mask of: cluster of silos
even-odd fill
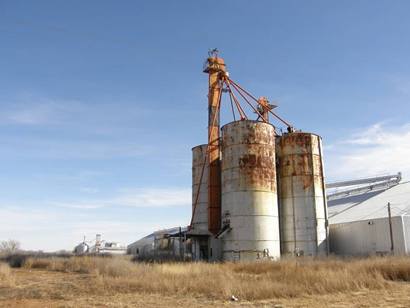
[[[196,146],[193,150],[193,203],[197,205],[193,213],[192,234],[200,234],[209,236],[208,246],[215,246],[219,250],[209,254],[219,255],[222,261],[247,261],[269,259],[277,259],[281,256],[314,256],[327,253],[327,220],[321,144],[320,137],[313,134],[297,132],[286,133],[278,136],[273,125],[258,121],[242,120],[229,123],[222,127],[221,154],[221,232],[215,236],[208,232],[207,215],[208,198],[207,165],[201,177],[206,151],[206,145]],[[221,245],[215,245],[216,241]]]

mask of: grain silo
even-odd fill
[[[209,249],[208,214],[208,190],[209,164],[207,158],[207,144],[203,144],[192,148],[192,218],[189,233],[192,243],[191,247],[192,259],[197,261],[202,260],[207,260],[209,257]]]
[[[209,165],[205,159],[207,154],[207,145],[203,144],[192,148],[192,218],[191,233],[200,234],[208,234],[208,174]]]
[[[275,129],[271,124],[248,120],[243,120],[230,123],[222,127],[222,161],[221,165],[222,181],[222,196],[221,200],[222,216],[222,260],[239,260],[244,261],[268,258],[273,259],[280,258],[280,246],[275,163]]]
[[[281,230],[281,248],[283,256],[290,255],[298,256],[301,255],[309,256],[326,255],[328,252],[328,244],[327,209],[323,169],[321,138],[317,135],[309,133],[299,132],[290,132],[282,135],[277,142],[279,206]]]

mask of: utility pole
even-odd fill
[[[182,229],[180,225],[179,230],[179,261],[183,261],[183,256],[184,256],[183,252],[183,248],[182,244],[183,246],[182,235]]]
[[[393,256],[394,252],[394,247],[393,232],[392,227],[391,210],[391,205],[389,201],[387,205],[388,209],[389,226],[390,233],[391,249],[391,253]]]

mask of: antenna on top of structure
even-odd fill
[[[208,56],[213,58],[217,58],[218,56],[219,50],[216,48],[208,50]]]

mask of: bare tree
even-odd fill
[[[18,252],[20,248],[20,244],[19,242],[15,240],[9,239],[10,240],[0,242],[0,253],[3,254],[12,254]]]

